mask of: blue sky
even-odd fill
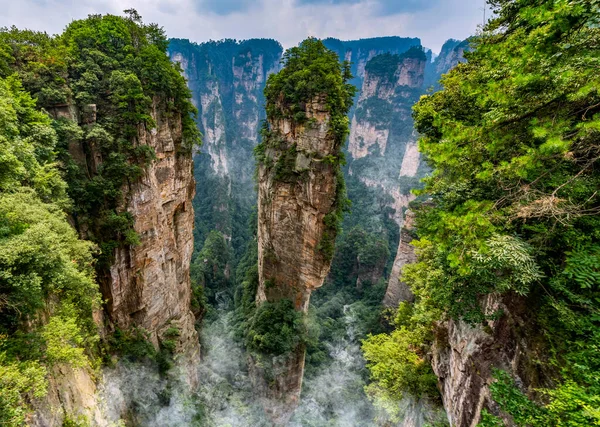
[[[168,36],[186,38],[199,42],[211,39],[265,37],[278,39],[286,48],[296,44],[307,36],[326,37],[335,37],[346,40],[371,37],[394,35],[412,37],[420,37],[424,45],[438,52],[444,41],[449,38],[463,39],[476,32],[478,26],[482,21],[484,0],[213,0],[0,0],[0,26],[15,26],[54,33],[59,33],[71,20],[82,18],[91,13],[108,13],[119,14],[124,9],[132,7],[138,10],[146,22],[156,22],[166,29]]]

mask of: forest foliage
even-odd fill
[[[363,344],[377,391],[387,397],[416,391],[412,365],[428,363],[435,323],[449,318],[483,326],[504,313],[485,313],[480,302],[487,296],[526,300],[539,336],[529,338],[543,342],[545,357],[538,361],[546,381],[534,390],[519,390],[511,378],[499,372],[491,393],[504,414],[510,414],[518,425],[546,426],[551,425],[587,426],[600,424],[600,359],[598,349],[600,337],[600,195],[600,173],[600,82],[598,49],[600,41],[600,2],[596,0],[551,1],[513,0],[492,0],[496,14],[479,36],[472,40],[466,63],[459,65],[442,79],[443,91],[423,97],[413,110],[416,126],[421,135],[419,145],[433,171],[421,193],[431,201],[418,208],[416,246],[419,261],[405,270],[404,278],[417,296],[408,316],[399,314],[397,329],[391,335],[371,337]],[[382,356],[390,340],[397,341],[396,354],[383,361]],[[486,412],[481,425],[497,425],[499,413]],[[390,384],[405,384],[400,390]]]
[[[97,270],[104,271],[115,247],[136,244],[139,239],[133,229],[133,217],[120,208],[128,187],[142,176],[144,169],[155,157],[153,150],[139,140],[140,130],[149,131],[157,126],[156,120],[180,120],[183,133],[178,155],[189,155],[194,144],[199,143],[199,135],[194,119],[195,112],[185,80],[166,55],[168,42],[162,29],[155,24],[145,25],[135,10],[128,10],[125,17],[92,15],[86,19],[74,21],[58,37],[11,27],[0,30],[0,425],[23,425],[34,401],[46,395],[49,376],[57,365],[78,369],[94,370],[100,366],[103,351],[92,313],[102,307],[96,277]],[[85,159],[73,157],[73,147],[80,147]],[[158,116],[152,114],[153,108],[161,112]],[[78,231],[89,240],[82,240]]]

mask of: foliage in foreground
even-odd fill
[[[135,244],[140,240],[133,229],[133,217],[120,209],[127,189],[142,176],[144,169],[155,157],[153,150],[140,139],[141,131],[150,131],[166,120],[175,130],[181,122],[182,144],[176,144],[177,155],[190,155],[193,144],[199,142],[199,134],[193,118],[195,112],[185,80],[166,55],[167,40],[162,29],[153,24],[145,25],[135,10],[128,10],[127,17],[93,15],[71,23],[62,35],[56,36],[13,28],[0,30],[0,374],[0,425],[22,425],[34,399],[45,396],[48,376],[56,365],[90,369],[98,367],[100,350],[92,312],[100,306],[95,270],[104,272],[116,247]],[[172,336],[164,340],[156,358],[160,368],[169,369],[175,344]],[[74,226],[96,244],[81,240],[67,219],[67,213]]]
[[[64,209],[70,204],[65,192],[66,186],[56,166],[55,151],[57,136],[48,117],[35,109],[35,101],[22,88],[17,77],[0,78],[0,259],[0,425],[22,425],[32,399],[43,397],[47,389],[47,374],[54,364],[66,364],[76,368],[91,367],[94,354],[83,349],[93,349],[97,340],[96,329],[92,319],[92,310],[99,305],[98,289],[94,280],[93,245],[79,239],[75,231],[68,223]]]
[[[400,327],[389,336],[369,338],[364,345],[375,385],[388,397],[395,395],[397,384],[407,393],[417,385],[410,369],[416,356],[427,358],[435,322],[449,317],[481,325],[500,313],[483,313],[479,301],[489,294],[526,300],[548,357],[540,362],[546,376],[551,377],[556,387],[538,389],[535,396],[508,387],[508,378],[500,376],[491,390],[501,409],[512,416],[518,425],[546,426],[551,425],[587,426],[599,424],[598,399],[600,395],[600,355],[598,348],[600,333],[600,213],[598,161],[600,157],[600,86],[598,49],[600,42],[600,2],[596,0],[551,1],[497,0],[489,2],[497,9],[496,17],[473,43],[473,51],[467,54],[468,63],[459,65],[441,80],[445,90],[422,98],[413,111],[418,130],[421,134],[420,147],[433,170],[422,193],[432,201],[418,209],[418,262],[405,270],[404,279],[418,296],[410,320],[426,333],[415,343],[410,331]],[[390,339],[401,344],[388,364],[380,359]],[[494,426],[494,415],[486,411],[482,423]],[[406,350],[414,355],[400,360]]]

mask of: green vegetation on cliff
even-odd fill
[[[405,270],[404,279],[416,294],[415,307],[400,307],[396,330],[388,337],[372,337],[363,344],[377,392],[384,397],[413,392],[422,381],[415,368],[427,363],[435,322],[450,318],[489,328],[488,322],[510,313],[484,311],[481,303],[486,296],[526,302],[536,336],[525,336],[544,349],[535,365],[542,382],[530,384],[537,390],[519,390],[509,376],[499,372],[491,394],[505,414],[510,414],[518,425],[544,426],[553,425],[586,426],[600,424],[600,353],[597,346],[600,339],[600,210],[598,161],[600,157],[599,29],[600,1],[583,0],[542,2],[497,0],[489,2],[497,9],[497,16],[473,43],[473,52],[466,54],[468,60],[443,78],[444,91],[422,98],[413,113],[421,136],[420,147],[434,171],[422,194],[432,199],[417,210],[418,262]],[[482,425],[495,425],[494,417],[500,414],[497,407],[487,409]],[[388,341],[396,341],[395,354],[381,357],[389,351]]]
[[[352,77],[349,63],[340,61],[334,52],[326,48],[320,40],[313,38],[308,38],[297,47],[290,48],[283,55],[284,68],[278,73],[270,75],[265,88],[267,118],[270,123],[283,118],[292,120],[295,124],[311,126],[314,119],[308,120],[306,116],[307,104],[315,102],[323,102],[329,115],[329,135],[334,139],[334,152],[319,161],[334,168],[337,183],[333,208],[324,218],[326,229],[320,243],[320,250],[329,261],[333,258],[336,237],[340,230],[344,212],[349,208],[344,178],[341,167],[345,162],[342,146],[346,141],[349,131],[349,120],[347,115],[352,105],[356,88],[348,83]],[[297,148],[294,144],[287,147],[281,136],[266,123],[263,132],[263,141],[255,149],[257,163],[273,170],[275,181],[293,182],[301,177],[307,170],[296,170]],[[265,153],[268,148],[280,149],[283,145],[284,150],[275,161]],[[311,158],[315,153],[303,153]]]
[[[306,121],[306,104],[313,102],[316,97],[324,95],[324,100],[330,116],[329,128],[339,147],[344,143],[348,133],[348,120],[347,115],[352,105],[356,88],[347,82],[351,79],[350,66],[347,62],[340,63],[337,55],[325,47],[321,40],[309,38],[296,47],[290,48],[284,53],[282,62],[284,67],[280,72],[269,76],[265,92],[267,115],[268,119],[283,118],[290,118],[299,123]]]
[[[167,40],[162,29],[155,24],[145,25],[135,11],[129,10],[126,18],[110,15],[92,15],[86,19],[72,22],[62,35],[53,38],[44,34],[14,29],[0,31],[0,43],[8,54],[3,67],[15,71],[23,82],[24,87],[37,101],[37,107],[46,109],[56,117],[53,125],[60,139],[56,147],[68,187],[67,192],[73,203],[70,212],[77,228],[85,232],[89,239],[99,244],[101,251],[101,266],[105,267],[110,261],[114,248],[123,245],[135,245],[138,239],[133,230],[133,217],[119,209],[128,187],[142,176],[144,169],[154,158],[155,154],[149,146],[141,142],[142,131],[149,131],[157,126],[156,120],[181,119],[183,135],[182,145],[175,148],[189,154],[193,145],[199,142],[199,134],[194,119],[195,109],[190,101],[190,92],[177,67],[173,66],[166,54]],[[152,110],[159,112],[152,118]]]
[[[126,17],[93,15],[70,24],[63,34],[55,37],[14,28],[0,30],[0,425],[22,426],[33,402],[47,393],[47,376],[52,376],[56,366],[90,369],[98,368],[102,351],[92,312],[101,308],[101,300],[96,281],[96,270],[104,273],[116,246],[136,244],[138,237],[133,230],[133,217],[122,209],[128,190],[144,173],[144,169],[156,155],[142,139],[145,132],[156,128],[160,121],[172,120],[172,128],[181,123],[182,143],[176,145],[177,155],[190,155],[192,147],[199,139],[189,92],[184,79],[166,56],[167,41],[162,30],[155,25],[144,25],[136,11],[129,10]],[[174,341],[168,338],[164,341],[165,367],[169,363]],[[91,241],[81,240],[77,232]]]
[[[96,354],[97,330],[92,318],[92,311],[99,307],[100,299],[97,286],[94,280],[94,245],[79,239],[75,231],[69,224],[64,209],[71,205],[65,191],[67,187],[57,167],[55,151],[59,141],[48,116],[35,108],[35,102],[23,88],[17,76],[0,77],[0,339],[0,424],[11,426],[23,425],[31,399],[44,397],[47,390],[47,373],[55,364],[66,364],[76,368],[93,366]]]

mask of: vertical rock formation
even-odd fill
[[[449,71],[458,64],[465,61],[464,54],[467,49],[468,51],[469,39],[462,41],[454,39],[448,39],[441,48],[440,54],[435,59],[433,63],[426,70],[425,82],[428,87],[432,86],[436,90],[442,89],[439,83],[441,76]]]
[[[123,191],[127,196],[122,207],[135,218],[135,230],[141,239],[138,245],[118,248],[108,274],[101,282],[103,294],[107,301],[107,313],[112,322],[120,328],[142,327],[150,333],[150,338],[157,348],[167,328],[179,329],[177,352],[192,360],[198,357],[199,347],[197,334],[194,328],[194,317],[190,309],[191,291],[189,269],[193,246],[193,234],[194,214],[192,203],[195,186],[191,154],[182,154],[182,130],[181,117],[166,114],[159,99],[155,99],[151,115],[157,126],[153,130],[139,126],[137,144],[150,146],[156,152],[156,159],[146,169],[142,177]]]
[[[408,38],[392,36],[393,37],[381,37],[364,39],[347,41],[343,41],[333,38],[328,38],[323,40],[325,46],[337,53],[340,59],[351,62],[351,71],[354,77],[351,81],[356,87],[361,88],[365,75],[366,64],[375,57],[386,53],[393,54],[401,54],[407,51],[412,47],[422,46],[419,38]]]
[[[169,52],[172,61],[180,63],[193,95],[193,101],[199,111],[198,124],[203,134],[203,147],[195,156],[195,174],[198,185],[194,205],[201,211],[196,218],[196,249],[201,248],[210,230],[218,230],[230,241],[237,255],[243,250],[248,239],[247,222],[256,200],[253,176],[254,172],[253,150],[260,140],[260,124],[265,117],[263,91],[268,75],[279,70],[282,47],[276,40],[255,39],[238,42],[231,40],[194,44],[186,40],[174,39],[170,41]]]
[[[268,120],[272,131],[282,138],[278,147],[268,147],[265,154],[275,163],[283,164],[288,161],[290,178],[281,181],[276,167],[269,167],[263,163],[258,168],[258,250],[259,284],[256,297],[257,305],[267,302],[275,302],[285,299],[292,300],[295,310],[307,313],[311,292],[321,286],[329,272],[331,261],[321,248],[326,233],[330,232],[324,218],[334,212],[338,188],[336,166],[326,162],[325,157],[339,155],[339,147],[330,132],[329,125],[330,117],[323,97],[317,97],[306,105],[307,124],[299,124],[288,118]],[[305,347],[301,344],[282,360],[277,360],[274,365],[275,384],[260,386],[268,401],[267,406],[275,422],[284,423],[294,410],[300,395],[304,367]]]
[[[405,214],[404,224],[401,229],[399,246],[390,276],[386,293],[384,297],[383,304],[386,308],[396,308],[400,302],[405,301],[413,302],[414,296],[408,285],[400,280],[404,266],[416,262],[415,248],[410,244],[414,238],[414,213],[408,209]]]
[[[296,310],[306,312],[311,292],[322,285],[330,267],[330,259],[321,247],[325,234],[329,231],[324,218],[334,213],[338,188],[337,167],[326,160],[327,156],[338,156],[340,148],[330,130],[329,122],[331,118],[327,109],[325,96],[320,96],[305,105],[307,123],[299,123],[289,118],[276,118],[268,120],[271,130],[281,138],[278,146],[267,148],[265,155],[273,161],[291,169],[285,172],[291,176],[283,180],[278,177],[278,166],[270,167],[263,162],[258,168],[259,197],[258,201],[259,217],[258,242],[259,246],[259,287],[257,293],[257,304],[286,298],[293,301]],[[278,286],[266,286],[269,281],[275,282]]]
[[[403,213],[414,198],[410,191],[419,186],[419,180],[426,174],[427,169],[421,160],[416,144],[417,137],[413,129],[411,107],[425,90],[424,81],[427,64],[427,55],[420,46],[413,47],[399,55],[387,53],[376,56],[366,63],[362,88],[352,121],[349,141],[348,184],[352,193],[372,198],[375,193],[381,200],[382,206],[375,210],[380,216],[382,211],[393,220],[382,218],[373,218],[370,222],[382,224],[373,226],[375,232],[381,233],[383,227],[388,237],[390,250],[394,255],[395,259],[389,280],[389,290],[385,300],[386,305],[393,305],[399,296],[399,285],[398,276],[409,249],[406,230],[401,233],[405,241],[397,240],[397,230],[403,226]],[[360,206],[373,201],[353,200],[356,205]],[[366,193],[365,187],[372,191]],[[403,292],[407,298],[408,293]]]
[[[150,129],[143,125],[138,126],[136,144],[151,147],[157,158],[147,167],[139,180],[130,183],[122,188],[124,199],[120,210],[130,213],[134,221],[134,228],[140,239],[139,245],[118,247],[110,266],[99,279],[101,290],[106,302],[105,310],[109,320],[114,326],[125,330],[135,327],[140,327],[149,332],[152,343],[158,348],[163,333],[171,327],[179,330],[177,353],[184,354],[191,360],[197,358],[199,349],[197,334],[194,327],[194,317],[190,309],[191,291],[189,269],[193,246],[194,213],[192,203],[195,187],[192,156],[182,149],[183,141],[181,115],[166,114],[164,100],[155,97],[150,114],[157,127]],[[83,142],[73,141],[69,146],[70,155],[92,176],[102,163],[102,155],[91,146],[84,148]],[[90,115],[71,106],[50,110],[54,117],[72,120],[80,125],[92,127],[95,123],[95,115]],[[86,108],[95,112],[95,104]],[[87,230],[79,230],[85,236]]]
[[[139,245],[116,248],[114,259],[107,271],[98,278],[103,298],[106,302],[103,313],[97,312],[94,319],[97,324],[108,323],[114,328],[125,330],[141,328],[149,333],[149,338],[157,349],[167,330],[178,329],[175,352],[179,366],[185,370],[184,377],[192,387],[197,383],[196,363],[199,359],[199,340],[194,326],[195,320],[190,308],[191,291],[189,269],[193,246],[193,224],[194,214],[192,204],[194,192],[193,164],[191,154],[182,149],[183,142],[181,116],[166,113],[163,100],[155,98],[150,113],[157,127],[149,129],[142,125],[138,127],[137,144],[152,147],[157,158],[147,167],[139,180],[123,187],[124,200],[120,210],[129,212],[134,220],[134,228],[139,236]],[[48,394],[43,400],[35,403],[36,411],[31,421],[34,426],[51,426],[62,425],[66,414],[82,415],[96,426],[110,425],[105,405],[99,394],[98,378],[88,368],[72,368],[67,365],[55,365],[51,371]],[[85,149],[82,142],[74,141],[69,145],[70,154],[77,163],[92,175],[102,162],[100,152]],[[71,105],[49,110],[53,117],[67,119],[84,126],[94,126],[95,118]],[[108,335],[111,331],[102,328],[101,334]],[[84,236],[87,230],[79,230]]]
[[[266,138],[257,150],[258,170],[258,263],[259,282],[256,297],[257,311],[271,303],[285,307],[281,302],[290,301],[289,309],[303,314],[307,312],[311,293],[322,285],[329,272],[338,225],[345,201],[340,163],[341,148],[347,133],[347,115],[354,91],[346,82],[349,76],[340,65],[337,56],[316,39],[309,39],[289,52],[285,68],[268,83],[266,91],[268,128],[265,132]],[[305,355],[305,342],[301,339],[282,355],[263,354],[252,361],[254,381],[264,399],[266,409],[275,423],[284,424],[289,418],[297,405],[301,390]],[[301,84],[307,71],[323,76],[322,81],[312,81],[312,91],[289,92],[290,85]],[[269,367],[266,371],[261,366],[260,359],[269,361]]]
[[[438,325],[433,349],[432,366],[438,380],[444,406],[452,427],[475,427],[479,423],[482,409],[486,408],[492,413],[500,415],[508,425],[514,425],[514,421],[501,412],[496,402],[492,399],[489,386],[494,380],[492,376],[493,369],[502,369],[512,374],[521,390],[530,393],[535,393],[535,388],[552,384],[541,370],[542,365],[538,362],[548,358],[543,339],[538,339],[539,333],[536,327],[525,298],[514,295],[499,297],[490,294],[481,303],[485,313],[490,314],[499,312],[504,313],[498,319],[488,321],[486,327],[469,325],[463,321],[448,320]]]

